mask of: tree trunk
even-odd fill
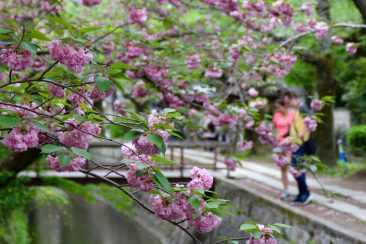
[[[0,181],[0,187],[4,186],[5,185],[13,179],[20,171],[24,170],[36,160],[40,155],[40,149],[36,148],[34,148],[20,153],[13,153],[7,158],[4,161],[0,162],[0,171],[7,172],[9,173],[9,177],[1,178]]]
[[[320,158],[322,162],[328,165],[335,165],[337,160],[337,151],[335,137],[334,132],[333,119],[333,105],[329,105],[324,107],[322,111],[324,115],[322,118],[323,122],[319,124],[315,134],[316,138],[317,148],[317,154]],[[320,97],[327,96],[335,96],[337,86],[337,82],[332,75],[332,60],[331,56],[326,56],[315,66],[316,84],[316,89]]]

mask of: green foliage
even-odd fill
[[[25,244],[30,243],[31,240],[28,231],[28,221],[26,213],[23,209],[19,208],[20,209],[14,209],[7,213],[1,212],[0,225],[0,243],[8,243]]]
[[[94,196],[95,195],[101,196],[104,199],[114,208],[120,212],[121,212],[129,216],[130,216],[135,213],[135,209],[133,206],[133,200],[128,196],[120,190],[114,187],[104,184],[94,185],[96,184],[90,184],[84,187],[88,192],[92,192]]]
[[[350,151],[353,153],[351,154],[361,155],[365,155],[366,153],[366,125],[357,125],[359,126],[355,126],[350,129],[347,134],[348,145],[350,146]]]
[[[94,194],[90,193],[89,189],[84,186],[74,182],[74,181],[69,180],[58,177],[42,177],[42,181],[44,184],[57,186],[58,187],[70,193],[80,196],[84,197],[87,201],[91,202],[95,200],[95,198]]]

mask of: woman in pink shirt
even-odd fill
[[[285,199],[289,197],[288,190],[288,176],[287,178],[288,166],[291,161],[291,153],[285,150],[281,147],[281,143],[283,143],[289,136],[290,127],[294,120],[296,113],[297,112],[289,110],[284,101],[280,100],[276,102],[276,111],[273,116],[273,123],[275,131],[278,141],[278,147],[274,148],[272,158],[275,163],[280,167],[281,171],[281,179],[283,183],[284,189],[281,198]]]

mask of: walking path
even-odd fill
[[[361,206],[366,203],[366,192],[353,190],[338,186],[332,185],[324,185],[325,189],[354,200],[353,202],[346,201],[337,199],[333,200],[328,199],[321,194],[312,192],[313,201],[328,208],[348,214],[366,223],[366,207]],[[251,162],[243,161],[243,168],[239,167],[235,172],[231,172],[230,175],[238,179],[244,177],[254,181],[258,183],[267,185],[279,191],[282,189],[282,184],[280,180],[280,173],[278,168]],[[190,149],[185,149],[184,157],[188,160],[197,162],[201,164],[212,164],[213,153]],[[315,179],[308,177],[308,183],[310,190],[321,189],[321,186],[317,183]],[[289,189],[291,194],[297,194],[297,187],[293,183]],[[223,163],[223,157],[218,157],[218,168],[226,167]],[[213,171],[213,174],[218,174],[222,175],[227,173],[221,170],[222,171]],[[295,183],[293,176],[289,175],[290,182]]]

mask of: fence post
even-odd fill
[[[181,164],[180,169],[180,174],[181,178],[183,178],[184,172],[184,148],[182,145],[180,148],[180,160]]]
[[[170,154],[171,152],[170,158],[173,162],[174,160],[174,148],[173,144],[170,148]],[[175,169],[174,168],[173,164],[172,166],[171,164],[169,168],[171,169],[169,170],[171,170]]]
[[[217,146],[215,146],[214,149],[214,169],[216,172],[217,168]]]

